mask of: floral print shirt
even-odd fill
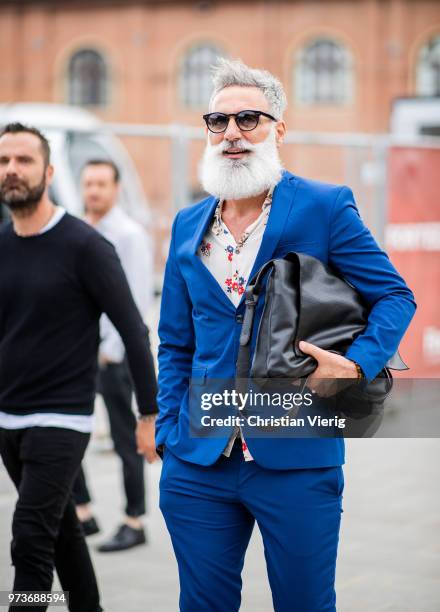
[[[223,202],[219,202],[216,208],[213,219],[198,249],[198,255],[234,305],[238,307],[250,276],[260,246],[271,208],[273,191],[270,190],[262,206],[262,212],[254,222],[246,228],[237,243],[222,219]],[[248,449],[241,430],[237,427],[231,436],[223,453],[229,457],[236,437],[241,434],[243,454],[246,461],[252,461],[253,459]]]
[[[213,220],[198,249],[198,255],[216,280],[237,308],[244,292],[259,249],[270,211],[272,200],[272,191],[270,191],[262,206],[262,211],[258,218],[249,226],[245,230],[237,243],[222,219],[223,202],[219,202],[215,211]]]

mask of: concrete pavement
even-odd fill
[[[338,612],[438,612],[440,608],[440,441],[432,439],[416,440],[347,440],[347,464],[345,470],[344,514],[341,531],[337,573]],[[176,612],[178,608],[178,577],[169,538],[158,506],[158,485],[160,463],[147,468],[150,512],[146,522],[150,540],[149,545],[121,553],[99,554],[93,549],[118,523],[122,506],[119,461],[113,453],[105,449],[105,440],[97,438],[91,443],[87,455],[86,465],[95,500],[95,512],[104,531],[89,540],[106,612]],[[247,554],[243,576],[243,612],[270,612],[272,608],[260,536],[256,528]],[[0,466],[0,589],[10,589],[12,576],[9,558],[10,523],[16,494]]]
[[[337,612],[440,612],[440,439],[420,439],[351,439],[346,442],[345,488],[337,572]],[[121,553],[98,554],[93,547],[113,531],[119,520],[123,506],[119,460],[109,449],[105,412],[98,399],[96,434],[87,451],[86,466],[95,501],[95,512],[104,532],[89,539],[100,587],[105,612],[178,612],[178,575],[168,534],[158,507],[158,482],[161,468],[160,463],[146,467],[149,496],[149,515],[146,522],[150,540],[149,545]],[[243,576],[243,599],[241,612],[270,612],[272,608],[260,535],[256,528],[246,558]],[[12,575],[9,558],[10,525],[16,494],[0,462],[0,590],[11,589]],[[153,352],[157,355],[157,329],[159,303],[157,299],[149,317]]]

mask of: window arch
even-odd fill
[[[221,57],[227,56],[220,47],[211,43],[199,43],[191,48],[185,55],[182,60],[179,83],[180,101],[189,108],[206,108],[212,92],[211,67]]]
[[[339,104],[350,102],[353,97],[353,61],[351,53],[343,44],[330,38],[318,38],[303,48],[298,52],[295,68],[295,97],[298,102],[311,105],[316,104]]]
[[[416,69],[416,90],[418,95],[440,96],[440,34],[431,39],[428,43],[423,46],[419,53]]]
[[[108,102],[108,68],[105,60],[101,53],[94,49],[89,48],[76,51],[71,57],[68,66],[68,103],[83,106],[105,106]]]

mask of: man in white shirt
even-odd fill
[[[126,503],[124,520],[112,537],[97,548],[100,552],[120,551],[146,542],[145,533],[140,518],[145,512],[145,491],[143,457],[137,453],[135,436],[136,420],[132,410],[132,384],[125,356],[125,350],[120,336],[106,315],[101,318],[101,342],[99,352],[99,390],[103,397],[109,416],[110,428],[115,450],[121,459]],[[120,178],[118,169],[112,161],[98,159],[89,161],[82,171],[81,184],[86,213],[86,220],[109,241],[114,245],[128,280],[133,296],[141,314],[145,317],[152,300],[152,254],[147,235],[143,227],[132,219],[117,204]],[[74,485],[74,494],[79,518],[87,535],[97,533],[99,529],[90,509],[90,496],[82,468]]]

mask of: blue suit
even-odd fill
[[[213,216],[217,200],[211,197],[179,212],[173,224],[171,244],[165,273],[159,330],[159,416],[157,422],[157,444],[166,446],[161,484],[161,504],[178,558],[182,589],[181,609],[229,612],[238,609],[240,584],[238,580],[245,549],[250,535],[249,524],[256,518],[263,534],[269,534],[265,546],[275,609],[280,612],[334,610],[334,572],[342,493],[342,465],[344,461],[343,439],[284,439],[250,438],[246,440],[255,463],[244,464],[240,453],[234,453],[230,460],[222,456],[231,429],[224,437],[200,439],[189,436],[188,386],[190,379],[234,378],[245,299],[236,308],[197,255],[197,250]],[[350,188],[308,180],[285,172],[275,189],[269,218],[251,276],[267,261],[293,251],[307,253],[334,267],[363,295],[371,308],[367,328],[351,345],[346,356],[358,362],[368,379],[373,379],[396,350],[415,310],[413,295],[361,220]],[[308,567],[301,554],[298,558],[299,567],[282,569],[282,564],[294,563],[295,552],[292,548],[285,559],[273,553],[276,548],[272,521],[279,522],[281,514],[264,512],[284,489],[284,503],[292,504],[309,499],[310,487],[320,474],[321,498],[304,504],[304,517],[296,516],[296,524],[303,534],[309,516],[313,526],[307,546],[315,550],[318,537],[322,540],[321,553],[328,561],[317,555]],[[210,577],[223,586],[217,593],[210,581],[211,597],[207,599],[187,558],[188,547],[206,563],[197,569],[208,573],[210,547],[217,560],[221,555],[235,577],[228,584],[231,600],[224,604],[224,578],[214,572]],[[231,510],[233,498],[238,513],[229,518],[232,526],[242,524],[240,546],[234,548],[237,533],[229,544],[223,536],[218,543],[219,525],[198,523],[195,519],[220,508]],[[330,509],[328,519],[335,538],[324,537],[318,528],[311,506]],[[321,585],[320,592],[310,586],[302,599],[292,583],[293,572],[303,584],[313,574]],[[238,490],[231,492],[241,479],[247,495],[245,502]],[[185,493],[193,497],[184,521]],[[264,305],[260,299],[255,322],[256,328]],[[235,469],[241,478],[232,479],[230,471]],[[188,524],[189,516],[194,522],[192,535]],[[263,482],[266,502],[261,501]],[[196,551],[200,537],[203,550]],[[283,473],[287,486],[281,487]]]

